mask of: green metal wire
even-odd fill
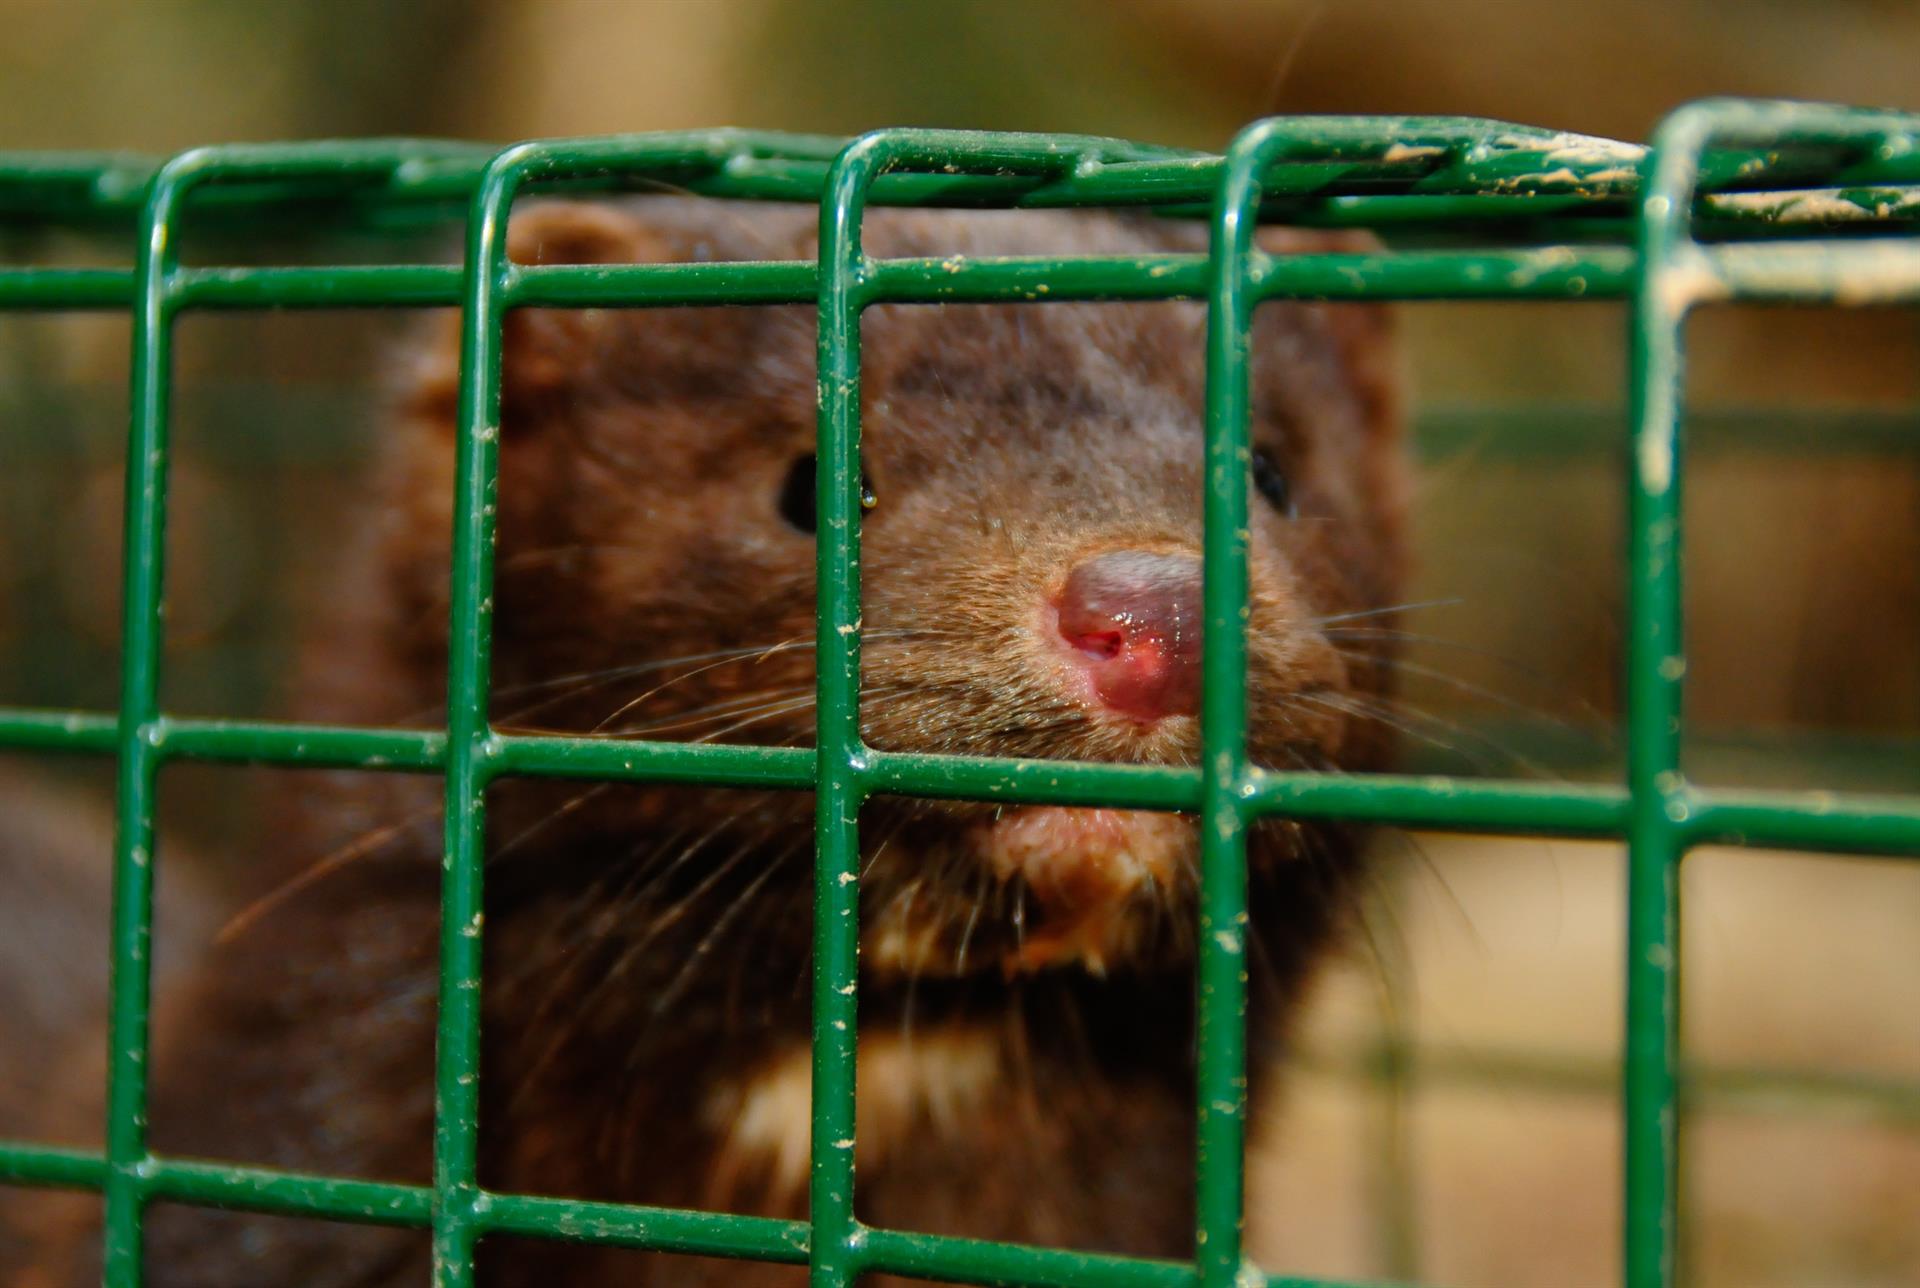
[[[1642,1288],[1673,1283],[1678,1092],[1686,1080],[1677,1041],[1678,862],[1704,843],[1920,856],[1920,797],[1711,791],[1688,783],[1681,762],[1680,330],[1691,307],[1731,299],[1852,304],[1920,301],[1920,244],[1846,233],[1903,231],[1920,215],[1920,119],[1815,106],[1711,101],[1672,116],[1648,148],[1459,118],[1281,118],[1250,126],[1221,158],[1081,137],[891,130],[850,141],[722,130],[524,144],[501,151],[400,140],[205,149],[170,160],[0,154],[0,223],[134,235],[132,269],[0,268],[0,310],[130,310],[133,320],[120,705],[116,713],[0,708],[0,748],[118,758],[107,1140],[100,1152],[0,1141],[0,1182],[100,1191],[107,1282],[138,1285],[143,1214],[153,1200],[432,1230],[436,1284],[471,1285],[477,1240],[507,1234],[808,1265],[815,1284],[842,1286],[868,1271],[1019,1285],[1306,1285],[1255,1273],[1244,1259],[1246,826],[1260,817],[1333,818],[1462,831],[1623,838],[1629,847],[1625,1116],[1624,1282]],[[1632,317],[1626,780],[1595,785],[1267,772],[1248,763],[1245,683],[1247,380],[1249,320],[1262,301],[1296,297],[1352,299],[1629,299]],[[859,740],[859,326],[873,303],[1170,299],[1208,301],[1202,762],[1197,768],[1020,761],[871,750]],[[874,794],[1110,806],[1193,812],[1202,823],[1194,1258],[1170,1264],[872,1228],[856,1219],[854,1171],[859,809]],[[756,786],[815,792],[813,1143],[808,1220],[789,1221],[486,1192],[477,1183],[482,848],[487,785],[502,775]],[[511,307],[669,306],[814,302],[819,311],[817,743],[809,750],[497,735],[487,718],[502,318]],[[447,726],[444,730],[362,729],[171,717],[160,706],[171,327],[182,310],[458,306],[463,313]],[[446,809],[432,1185],[405,1186],[154,1156],[144,1132],[157,771],[171,759],[442,774]],[[505,259],[511,202],[527,186],[596,193],[664,183],[716,195],[819,203],[818,263],[522,267]],[[1142,205],[1211,222],[1209,255],[872,260],[860,244],[871,204]],[[229,226],[273,215],[382,230],[450,219],[465,211],[465,264],[243,269],[179,264],[182,225]],[[1278,214],[1310,223],[1376,225],[1416,238],[1385,252],[1267,256],[1252,244],[1253,224]],[[1791,1089],[1793,1075],[1699,1072],[1699,1085]],[[1819,1091],[1909,1107],[1916,1089],[1848,1084]]]
[[[1251,281],[1262,173],[1300,127],[1270,120],[1248,128],[1231,145],[1213,216],[1207,326],[1205,497],[1203,515],[1203,648],[1201,701],[1201,884],[1197,943],[1196,1260],[1202,1285],[1225,1288],[1241,1275],[1245,1172],[1247,941],[1246,831],[1249,820],[1247,713],[1248,528],[1246,486],[1250,462],[1250,335],[1257,298]]]

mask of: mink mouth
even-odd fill
[[[883,883],[862,934],[862,962],[868,972],[910,978],[947,978],[991,974],[1010,978],[1060,970],[1076,970],[1099,976],[1116,969],[1150,965],[1170,959],[1190,932],[1185,929],[1195,878],[1198,844],[1197,821],[1188,816],[1124,810],[1033,806],[1001,811],[927,837],[924,845],[902,845],[897,863],[914,871]]]

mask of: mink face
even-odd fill
[[[862,735],[886,749],[1181,764],[1197,757],[1204,326],[1199,303],[876,307],[865,315],[862,344]],[[494,720],[498,726],[654,738],[802,744],[812,741],[814,312],[803,307],[511,314],[506,335]],[[1250,724],[1255,762],[1278,768],[1361,769],[1379,761],[1381,657],[1322,623],[1387,607],[1397,585],[1400,487],[1390,355],[1377,310],[1275,303],[1257,315],[1251,486]],[[938,977],[1167,965],[1185,955],[1196,846],[1192,820],[1110,811],[878,801],[863,813],[864,968],[870,973]],[[536,263],[811,257],[813,214],[669,200],[622,208],[531,205],[514,223],[513,258]],[[1204,248],[1204,231],[1157,221],[1079,215],[874,213],[864,235],[870,255],[1137,253]],[[442,345],[414,398],[399,504],[416,515],[389,549],[389,569],[427,620],[440,616],[443,498],[452,445],[453,349]],[[742,864],[803,923],[809,803],[791,798],[737,808]],[[1343,864],[1316,833],[1272,825],[1255,833],[1255,870]],[[422,664],[419,700],[432,702],[440,676]],[[1279,252],[1311,244],[1293,233],[1268,237]]]
[[[1197,757],[1204,327],[1200,304],[881,306],[863,319],[862,734],[881,749],[1190,765]],[[1191,1253],[1193,819],[1147,813],[875,798],[862,812],[858,1195],[861,1218],[881,1226],[1164,1256]],[[813,740],[815,332],[810,308],[510,312],[505,324],[491,713],[496,729],[803,746]],[[800,1216],[806,1206],[812,802],[804,793],[503,780],[489,789],[479,1165],[487,1188]],[[191,1009],[191,1049],[156,1075],[155,1147],[333,1174],[425,1180],[429,1161],[440,783],[422,776],[366,775],[293,805],[293,878],[208,959]],[[1392,347],[1377,310],[1290,303],[1262,307],[1253,336],[1248,699],[1254,760],[1281,769],[1365,770],[1383,760],[1385,651],[1401,560],[1401,482]],[[344,554],[339,600],[353,628],[314,654],[308,716],[380,725],[443,702],[458,346],[449,323],[412,363],[365,549]],[[530,204],[513,219],[510,250],[524,264],[812,258],[812,211],[652,199],[632,206]],[[161,1209],[147,1233],[154,1283],[418,1283],[426,1256],[404,1233],[209,1217]],[[1279,1032],[1343,911],[1358,859],[1342,829],[1274,822],[1249,834],[1254,1049]],[[870,255],[1137,254],[1204,249],[1204,229],[1165,221],[1065,214],[875,213],[864,236]],[[585,1250],[486,1243],[481,1278],[493,1286],[629,1281],[632,1269]],[[775,1269],[663,1260],[647,1284],[789,1282]],[[1270,232],[1278,254],[1340,240]]]

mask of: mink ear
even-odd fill
[[[502,319],[502,419],[525,431],[564,407],[573,392],[592,379],[601,362],[611,322],[610,312],[600,309],[515,308]],[[531,202],[512,216],[508,234],[508,257],[519,265],[606,264],[645,262],[668,258],[658,237],[647,226],[622,209],[604,204]]]

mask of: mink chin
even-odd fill
[[[862,463],[874,503],[862,518],[863,737],[883,749],[1178,764],[1197,758],[1204,311],[1200,304],[1049,304],[872,308],[862,328]],[[862,811],[859,1215],[883,1226],[1161,1256],[1191,1254],[1193,819],[1171,815],[876,798]],[[810,308],[513,311],[505,328],[492,717],[497,729],[798,745],[812,742],[814,319]],[[804,1216],[812,804],[805,794],[509,781],[489,792],[480,1180],[491,1189]],[[277,884],[300,881],[208,956],[175,1055],[155,1073],[155,1143],[306,1170],[422,1181],[429,1175],[438,780],[354,774],[289,799]],[[1403,563],[1399,403],[1389,318],[1376,307],[1285,302],[1262,307],[1255,325],[1248,694],[1253,759],[1272,767],[1364,771],[1384,762],[1389,628]],[[409,360],[367,540],[342,555],[341,630],[312,650],[310,717],[378,724],[443,702],[457,347],[450,319]],[[651,198],[629,204],[525,203],[511,224],[511,255],[526,264],[812,258],[813,211]],[[414,1233],[156,1209],[148,1236],[150,1283],[419,1283],[427,1250]],[[1270,1053],[1347,910],[1361,860],[1348,830],[1270,822],[1249,834],[1254,1052]],[[1202,226],[1095,214],[873,212],[864,233],[872,255],[1141,254],[1205,249]],[[483,1240],[480,1275],[494,1285],[633,1281],[631,1253]],[[792,1269],[657,1256],[639,1273],[646,1284],[797,1282]],[[1356,245],[1353,235],[1264,231],[1275,253]],[[352,858],[305,877],[315,859],[359,839]]]

